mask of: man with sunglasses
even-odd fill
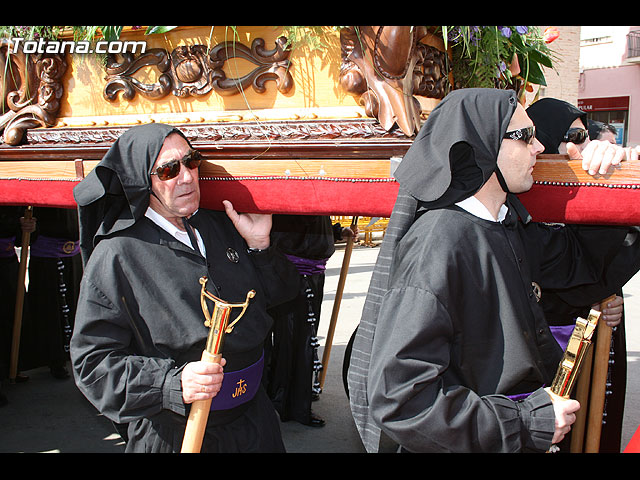
[[[531,189],[533,167],[543,148],[535,135],[534,125],[512,91],[492,89],[459,89],[448,94],[431,113],[395,173],[400,189],[372,278],[353,346],[348,379],[352,413],[367,451],[386,450],[390,442],[407,452],[501,452],[546,451],[565,436],[574,422],[579,402],[553,397],[548,391],[564,351],[551,332],[539,304],[539,285],[558,288],[599,282],[605,256],[617,254],[623,247],[626,229],[600,236],[596,231],[580,236],[569,230],[556,230],[533,221],[515,194]],[[625,251],[636,272],[640,267],[640,241]],[[568,251],[584,253],[586,246],[596,244],[596,255],[564,255]]]
[[[543,153],[550,154],[566,154],[573,160],[582,160],[583,169],[593,175],[597,173],[606,174],[610,167],[617,165],[622,161],[638,161],[640,146],[633,148],[625,148],[606,140],[592,140],[589,136],[587,114],[565,101],[553,98],[542,98],[527,108],[527,113],[535,123],[538,138],[544,147]]]
[[[131,128],[121,135],[93,171],[73,190],[79,209],[81,251],[85,265],[71,346],[71,357],[77,386],[98,410],[122,429],[128,452],[179,452],[191,402],[213,398],[201,452],[283,452],[278,415],[262,387],[263,345],[272,323],[266,309],[296,296],[299,280],[294,266],[270,245],[271,215],[238,214],[229,201],[224,201],[224,212],[200,209],[199,168],[201,158],[180,130],[163,124],[150,124]],[[250,289],[256,291],[243,317],[230,334],[226,334],[221,365],[200,361],[209,331],[201,308],[201,277],[208,278],[207,291],[229,303],[243,303]]]
[[[565,101],[553,98],[544,98],[535,102],[526,111],[535,123],[539,137],[544,147],[544,153],[557,154],[567,154],[572,160],[582,160],[583,168],[593,174],[604,174],[622,161],[638,161],[638,149],[625,149],[606,140],[590,138],[588,126],[590,127],[586,113]],[[610,353],[612,362],[609,369],[609,383],[607,401],[605,405],[606,421],[603,425],[599,450],[604,453],[620,453],[621,434],[626,388],[626,372],[627,368],[624,317],[623,295],[621,289],[603,291],[601,300],[613,293],[617,294],[603,313],[602,319],[613,329]],[[560,290],[546,289],[540,302],[550,325],[555,331],[570,330],[573,326],[577,317],[585,318],[591,307],[592,298],[589,289],[580,287]],[[625,283],[622,279],[628,278],[627,265],[613,262],[607,266],[607,276],[620,278],[620,287]],[[554,225],[556,229],[564,228],[576,231],[592,228],[587,226],[569,225]]]

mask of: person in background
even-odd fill
[[[609,124],[592,120],[588,120],[588,131],[590,140],[602,140],[607,141],[613,144],[616,144],[617,129],[613,126]]]
[[[2,391],[2,384],[7,382],[10,376],[11,352],[15,314],[15,307],[19,269],[19,260],[16,254],[16,246],[20,246],[23,233],[32,233],[35,228],[35,218],[27,219],[23,217],[24,207],[12,206],[1,206],[0,211],[0,408],[8,403],[8,398]],[[17,371],[15,382],[20,383],[28,380],[28,376]],[[23,308],[23,315],[22,322],[23,326],[29,325],[28,308]],[[22,365],[22,359],[24,355],[22,341],[19,350],[18,364],[19,370]]]
[[[335,243],[348,235],[357,235],[357,229],[344,228],[338,223],[332,226],[330,217],[309,215],[274,215],[271,235],[272,242],[296,267],[300,275],[301,287],[296,298],[269,310],[270,315],[274,318],[273,334],[267,343],[271,354],[266,376],[267,390],[280,416],[281,421],[294,420],[302,424],[314,427],[323,427],[326,421],[312,411],[311,404],[319,396],[320,386],[317,377],[322,366],[317,351],[319,344],[317,335],[323,298],[326,264],[335,251]]]
[[[613,328],[608,383],[600,446],[600,452],[616,453],[620,452],[622,427],[626,390],[626,374],[627,370],[626,339],[624,321],[623,293],[621,288],[613,289],[607,285],[617,283],[620,287],[631,278],[626,272],[626,265],[613,262],[607,267],[606,276],[612,278],[598,294],[592,288],[574,288],[563,290],[546,289],[541,299],[541,303],[550,326],[567,340],[570,335],[577,317],[586,318],[592,306],[600,310],[599,302],[591,304],[592,295],[596,293],[603,300],[611,295],[616,294],[615,298],[603,313],[602,320]],[[618,159],[614,164],[624,160],[637,160],[637,154],[633,157],[634,150],[617,146],[611,130],[604,123],[588,121],[586,113],[565,101],[552,98],[544,98],[527,107],[527,113],[536,125],[537,134],[544,147],[544,153],[567,153],[571,159],[581,160],[584,152],[600,150],[610,158]],[[552,228],[585,229],[589,226],[563,225],[553,225]],[[629,231],[630,238],[637,236],[637,231]],[[567,440],[561,449],[567,449]]]
[[[48,366],[53,377],[64,380],[68,378],[69,343],[73,326],[80,281],[82,274],[82,265],[79,247],[79,237],[77,211],[72,209],[35,207],[33,214],[37,221],[31,240],[29,267],[29,286],[26,299],[29,305],[32,320],[25,334],[26,350],[25,355],[30,369]]]

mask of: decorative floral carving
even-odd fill
[[[2,95],[0,109],[0,131],[3,131],[4,143],[11,145],[18,145],[23,139],[25,132],[31,128],[43,126],[52,126],[55,122],[63,91],[61,80],[68,66],[62,54],[24,54],[20,48],[16,52],[10,39],[0,39],[0,84]]]
[[[107,83],[103,92],[104,98],[112,102],[117,96],[118,92],[122,92],[122,97],[127,100],[132,100],[137,92],[148,98],[161,98],[167,95],[172,85],[172,77],[168,74],[171,64],[166,49],[154,48],[137,57],[131,53],[122,54],[122,61],[118,62],[115,55],[110,54],[105,68],[107,72]],[[161,73],[156,84],[144,84],[132,76],[142,68],[155,65]]]
[[[340,74],[341,85],[346,91],[355,96],[364,107],[367,114],[378,119],[383,127],[388,130],[397,125],[406,136],[412,136],[419,130],[421,122],[419,101],[413,95],[421,95],[436,98],[443,98],[447,80],[445,54],[432,47],[418,43],[426,33],[426,28],[417,26],[359,26],[343,28],[341,32],[342,63]]]
[[[443,99],[449,88],[449,84],[447,76],[448,69],[447,64],[446,53],[432,46],[420,43],[417,43],[417,50],[419,59],[414,70],[414,74],[416,81],[415,94],[430,98]]]
[[[277,39],[275,48],[269,51],[264,48],[265,43],[263,39],[257,38],[253,41],[250,49],[238,42],[224,42],[214,47],[209,56],[211,67],[214,71],[214,88],[222,95],[229,95],[238,93],[243,89],[251,85],[256,92],[261,93],[265,91],[264,83],[269,80],[275,80],[279,91],[287,94],[293,86],[293,79],[290,73],[290,50],[285,48],[288,40],[282,36]],[[244,58],[257,66],[248,74],[238,79],[228,79],[222,69],[223,64],[231,58]]]
[[[179,125],[189,139],[196,141],[237,143],[242,140],[250,140],[267,144],[271,141],[295,141],[299,140],[320,141],[333,140],[343,142],[350,140],[379,139],[401,140],[406,138],[401,132],[384,130],[377,121],[372,120],[272,122],[257,124],[251,122],[241,123],[214,123],[203,125]],[[29,143],[34,145],[73,144],[95,145],[110,144],[130,127],[123,126],[115,128],[92,127],[44,129],[32,131],[28,134]]]
[[[265,41],[260,38],[255,39],[250,48],[239,42],[223,42],[212,48],[202,45],[178,46],[170,53],[164,49],[153,49],[137,56],[130,54],[125,55],[120,63],[114,55],[108,56],[106,84],[103,97],[112,102],[117,96],[118,92],[122,92],[123,98],[130,100],[138,93],[152,99],[162,98],[170,93],[178,97],[201,96],[207,94],[213,89],[221,95],[234,95],[249,87],[260,93],[265,92],[265,83],[270,80],[274,80],[280,93],[288,93],[293,86],[293,79],[290,73],[290,50],[285,48],[287,41],[285,37],[281,37],[276,40],[276,47],[271,50],[265,49]],[[228,78],[222,67],[232,58],[241,58],[257,65],[252,71],[239,78]],[[145,84],[132,77],[142,67],[155,67],[161,72],[158,82],[153,84]]]

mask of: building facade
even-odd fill
[[[580,54],[580,69],[578,89],[578,106],[589,114],[589,118],[611,124],[618,130],[617,143],[624,146],[635,146],[640,144],[640,26],[582,26],[581,31]]]

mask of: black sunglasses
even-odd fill
[[[180,171],[180,163],[184,164],[187,168],[192,169],[198,168],[201,164],[202,160],[202,155],[197,150],[190,150],[181,160],[173,160],[158,167],[151,175],[158,175],[158,178],[162,181],[166,181],[176,177]]]
[[[562,142],[569,142],[573,143],[577,145],[584,143],[588,137],[588,130],[583,128],[570,128],[566,133],[563,138]]]
[[[521,140],[530,145],[532,144],[535,137],[535,126],[530,126],[519,129],[511,131],[506,132],[503,138],[508,139],[517,140]]]

